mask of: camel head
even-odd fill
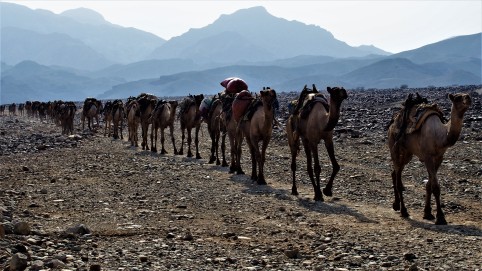
[[[263,87],[263,90],[260,91],[260,95],[263,102],[271,106],[273,106],[277,101],[277,97],[276,92],[275,90],[268,87],[266,88]]]
[[[449,99],[452,101],[452,107],[454,111],[453,113],[457,113],[461,118],[463,115],[468,109],[471,105],[472,101],[469,95],[464,93],[458,93],[456,94],[448,94]]]
[[[330,95],[330,99],[331,99],[337,103],[339,104],[348,97],[346,90],[342,87],[336,87],[330,88],[332,87],[327,87],[327,90]]]

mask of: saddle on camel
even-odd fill
[[[395,129],[393,130],[396,134],[395,140],[397,141],[401,139],[404,135],[412,133],[418,131],[426,119],[432,115],[437,115],[444,124],[446,121],[443,117],[443,113],[437,104],[431,104],[427,99],[420,96],[417,92],[415,97],[413,97],[413,94],[409,94],[405,102],[402,103],[402,107],[400,111],[394,114],[388,126],[393,124]]]

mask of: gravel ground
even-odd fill
[[[333,197],[325,197],[325,202],[313,202],[313,191],[306,172],[306,159],[303,151],[299,154],[297,176],[299,196],[291,196],[290,154],[283,129],[275,130],[267,152],[266,170],[267,186],[254,185],[247,175],[231,175],[226,168],[208,164],[210,140],[204,123],[201,135],[201,160],[172,154],[170,141],[165,147],[170,154],[164,155],[131,147],[126,140],[115,140],[103,136],[103,130],[96,132],[81,131],[78,122],[74,136],[61,136],[61,128],[50,122],[19,116],[0,116],[0,268],[6,270],[184,270],[482,270],[482,118],[481,97],[474,86],[453,89],[394,90],[351,92],[342,107],[342,116],[335,131],[335,152],[341,169],[334,182]],[[447,117],[451,108],[446,94],[461,91],[472,92],[473,106],[465,115],[465,122],[460,141],[446,152],[444,161],[438,173],[448,226],[437,226],[431,221],[423,220],[424,180],[428,178],[423,165],[415,159],[406,167],[403,175],[406,204],[411,217],[403,220],[391,207],[393,196],[390,155],[387,147],[385,126],[410,91],[425,94],[444,108]],[[332,166],[321,143],[320,156],[324,181],[330,176]],[[280,123],[285,123],[286,105],[297,93],[280,93]],[[242,162],[245,172],[250,172],[250,164],[245,145]],[[176,122],[176,144],[180,145],[180,130]]]

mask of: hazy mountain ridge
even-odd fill
[[[180,36],[171,39],[153,52],[149,57],[158,59],[171,58],[190,58],[201,63],[207,62],[201,56],[213,54],[214,62],[231,64],[242,61],[259,59],[254,56],[261,56],[261,61],[266,61],[294,57],[300,55],[322,55],[336,57],[342,57],[363,56],[371,53],[388,54],[388,53],[374,47],[367,46],[359,48],[350,46],[343,42],[335,39],[331,33],[321,27],[275,17],[268,13],[264,7],[255,7],[239,10],[229,15],[221,15],[218,20],[205,27],[197,29],[192,29]],[[228,46],[224,47],[218,47],[218,40],[211,37],[223,35],[228,32],[236,32],[237,36],[224,38],[224,42],[228,41],[234,45],[250,48],[249,52],[231,52],[232,48]],[[205,44],[204,50],[197,50],[198,55],[188,55],[189,48],[198,44]],[[214,54],[209,49],[215,46],[219,55]],[[226,60],[225,55],[232,56]]]
[[[102,39],[133,32],[139,34],[139,30],[120,27],[105,21],[102,15],[87,9],[70,10],[58,15],[49,11],[33,10],[14,4],[0,3],[2,10],[2,90],[0,103],[19,102],[29,99],[45,100],[58,99],[82,99],[86,96],[97,96],[103,98],[124,98],[144,92],[150,92],[160,96],[182,96],[191,93],[215,94],[221,90],[220,81],[227,77],[237,76],[247,80],[250,90],[255,91],[267,85],[282,91],[299,90],[305,84],[315,83],[320,87],[339,85],[349,88],[394,88],[406,83],[409,87],[444,86],[458,84],[481,84],[481,33],[451,38],[413,50],[386,56],[380,55],[377,48],[369,45],[352,47],[341,41],[336,40],[330,32],[320,27],[274,17],[261,7],[240,10],[232,14],[224,15],[208,26],[191,30],[166,42],[153,53],[159,59],[146,59],[120,64],[104,56],[98,49],[107,50],[110,44],[105,43],[95,48],[82,41],[87,33],[77,33],[77,38],[65,33],[72,26],[81,26],[80,30],[95,29],[91,43],[102,43]],[[130,43],[134,51],[144,48],[143,54],[151,52],[142,46],[149,46],[149,38],[144,45],[141,39]],[[19,16],[26,13],[28,20],[16,20],[11,13],[4,16],[5,6]],[[361,56],[339,58],[335,55],[347,53]],[[272,37],[280,28],[286,37]],[[20,26],[36,24],[33,30],[26,30]],[[121,48],[119,52],[112,49],[111,54],[124,55]],[[253,22],[260,24],[253,32]],[[292,44],[296,44],[300,49],[292,50]],[[329,46],[339,46],[337,52]],[[323,50],[334,53],[322,55]]]
[[[80,41],[93,49],[113,63],[127,63],[142,60],[155,48],[163,44],[165,40],[150,33],[133,28],[126,28],[106,22],[104,23],[99,23],[102,16],[94,11],[87,9],[79,9],[71,11],[67,11],[59,15],[46,10],[33,10],[20,5],[8,3],[0,3],[1,7],[1,27],[13,27],[31,31],[43,34],[62,33]],[[76,57],[75,52],[72,52],[72,58]],[[85,20],[94,20],[86,23]],[[2,54],[8,54],[8,52],[2,52]]]

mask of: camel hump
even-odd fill
[[[306,119],[309,115],[311,111],[316,103],[321,103],[327,112],[329,112],[329,104],[328,100],[323,94],[319,93],[309,93],[302,104],[300,116],[302,119]]]
[[[420,104],[412,109],[409,116],[409,120],[408,127],[406,133],[409,134],[419,130],[427,118],[433,115],[437,115],[440,119],[442,122],[443,120],[443,114],[441,110],[438,106],[437,104]]]
[[[432,104],[420,103],[412,106],[409,110],[408,115],[404,116],[403,107],[395,116],[393,120],[393,124],[396,128],[395,130],[396,134],[398,134],[397,138],[400,138],[404,134],[410,134],[415,132],[420,129],[427,118],[433,115],[437,115],[443,122],[443,115],[442,111],[437,104]]]

